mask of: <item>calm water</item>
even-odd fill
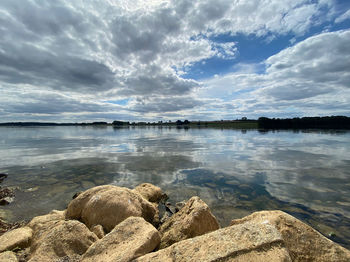
[[[0,127],[0,172],[10,174],[2,185],[18,187],[15,202],[0,209],[0,215],[10,220],[29,219],[34,216],[43,214],[53,209],[64,209],[74,193],[97,185],[112,184],[129,187],[133,187],[142,182],[149,182],[157,185],[166,191],[173,203],[198,195],[209,205],[223,226],[228,225],[231,219],[243,217],[254,211],[268,209],[281,209],[301,219],[326,235],[333,233],[332,239],[349,248],[350,244],[350,132],[294,132],[290,131],[268,132],[211,129],[141,128],[122,129],[83,127],[56,127],[14,128]]]

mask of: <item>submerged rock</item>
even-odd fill
[[[178,242],[167,248],[140,257],[135,261],[142,262],[150,262],[179,261],[183,262],[190,261],[212,262],[221,261],[266,261],[273,262],[278,261],[285,262],[292,261],[287,250],[284,246],[283,240],[280,234],[272,224],[257,224],[248,222],[242,224],[220,229],[204,235]]]
[[[292,216],[282,211],[259,211],[261,212],[256,212],[246,217],[232,221],[230,225],[237,225],[248,222],[257,224],[266,223],[272,224],[280,233],[293,261],[322,261],[326,262],[337,261],[350,261],[350,251],[344,248],[323,236],[311,227]]]
[[[93,244],[90,247],[83,256],[81,262],[88,262],[102,261],[107,262],[118,262],[131,261],[136,258],[152,251],[160,244],[160,236],[158,231],[149,223],[142,218],[138,217],[129,217],[118,225],[109,233],[104,237]]]
[[[82,221],[90,228],[96,225],[101,225],[106,232],[110,232],[115,226],[130,216],[142,217],[147,221],[151,223],[154,222],[157,211],[156,207],[140,195],[127,188],[110,185],[105,185],[92,188],[82,193],[76,198],[71,201],[68,207],[66,215],[66,219],[78,219]]]
[[[167,220],[165,222],[159,229],[162,236],[161,241],[160,248],[164,248],[182,240],[190,238],[197,236],[219,229],[219,223],[211,212],[208,206],[198,197],[193,197],[187,201],[185,205],[180,211],[176,213]]]
[[[69,257],[75,258],[84,254],[89,247],[96,241],[98,240],[97,236],[93,233],[82,223],[78,221],[74,220],[68,221],[59,221],[55,223],[52,227],[42,234],[40,238],[37,241],[36,248],[33,250],[31,250],[30,262],[55,261],[60,258],[66,257],[71,258]]]
[[[7,205],[15,200],[14,199],[15,194],[13,189],[7,188],[1,188],[0,186],[0,205]]]

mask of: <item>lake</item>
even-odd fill
[[[64,209],[75,193],[101,184],[112,184],[131,188],[143,182],[149,182],[161,187],[169,196],[169,202],[175,203],[197,195],[207,203],[223,226],[227,226],[232,219],[242,217],[255,211],[280,209],[302,220],[345,247],[350,248],[350,132],[340,131],[288,131],[264,132],[256,130],[210,129],[181,129],[165,127],[147,127],[125,128],[68,126],[64,127],[0,127],[0,173],[10,174],[1,185],[17,187],[15,201],[9,205],[0,207],[0,215],[10,221],[27,220],[55,209]]]

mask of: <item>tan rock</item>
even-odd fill
[[[350,261],[350,251],[344,248],[323,236],[315,230],[287,213],[280,211],[262,211],[260,212],[256,212],[246,217],[232,221],[230,225],[237,225],[248,222],[255,223],[269,223],[275,226],[276,228],[281,234],[285,244],[293,261],[329,261],[327,262],[336,261]]]
[[[46,232],[42,234],[41,238],[37,240],[37,245],[34,251],[33,249],[31,255],[29,262],[54,261],[58,259],[63,257],[74,258],[83,254],[84,254],[91,244],[98,240],[97,236],[93,233],[82,223],[78,221],[74,220],[69,221],[61,221],[55,222],[55,225]]]
[[[63,211],[53,210],[48,214],[44,215],[35,217],[29,222],[27,226],[28,226],[34,230],[37,230],[41,225],[54,220],[64,220],[65,218],[65,210]]]
[[[100,239],[104,237],[105,235],[105,233],[102,226],[100,225],[96,225],[92,227],[91,230],[92,232],[96,234],[96,236]]]
[[[160,236],[158,231],[149,223],[142,218],[138,217],[129,217],[118,225],[109,233],[103,238],[94,243],[85,253],[82,258],[82,262],[93,262],[97,261],[112,262],[119,262],[130,261],[136,258],[152,251],[160,244]]]
[[[13,252],[9,251],[5,251],[7,252],[0,253],[0,261],[3,262],[18,262],[18,260],[16,256]]]
[[[165,221],[165,223],[161,226],[159,230],[162,236],[161,241],[160,248],[164,248],[182,240],[205,234],[206,233],[219,229],[219,224],[207,205],[198,197],[193,197],[187,201],[185,205],[181,210]]]
[[[23,227],[21,228],[15,229],[7,232],[0,236],[0,252],[6,251],[8,250],[12,250],[15,248],[25,248],[29,246],[31,241],[33,232],[31,228],[27,227]]]
[[[133,191],[138,193],[144,197],[147,200],[151,202],[158,202],[163,199],[167,198],[166,194],[162,192],[161,188],[149,183],[145,183],[138,185]]]
[[[82,193],[76,198],[71,201],[66,212],[66,218],[71,219],[78,219],[82,221],[90,228],[99,224],[103,226],[105,232],[109,232],[118,224],[127,218],[131,216],[143,217],[147,221],[151,223],[153,222],[156,211],[156,207],[142,197],[140,194],[136,193],[129,189],[111,185],[105,185],[92,188]]]
[[[39,244],[40,244],[40,240],[43,234],[45,234],[51,230],[54,227],[61,221],[65,219],[65,210],[63,211],[53,210],[48,214],[40,216],[35,217],[29,222],[27,226],[33,229],[33,236],[31,246],[31,252],[34,252]]]
[[[231,226],[232,227],[223,228],[207,234],[178,242],[167,248],[139,257],[136,261],[141,262],[150,261],[155,262],[182,261],[180,262],[195,261],[207,262],[228,261],[236,262],[241,261],[265,261],[274,262],[281,261],[286,262],[291,261],[280,234],[273,225],[266,223],[257,224],[248,222],[247,223]]]

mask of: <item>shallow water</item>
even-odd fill
[[[26,219],[46,213],[53,209],[64,209],[76,192],[98,185],[109,184],[131,187],[143,182],[149,182],[160,186],[169,196],[172,203],[198,195],[209,205],[223,226],[228,225],[232,219],[242,217],[254,211],[269,209],[281,209],[297,217],[344,246],[350,249],[350,132],[318,131],[295,132],[291,131],[267,132],[260,132],[256,130],[184,129],[150,127],[144,128],[80,127],[0,127],[0,173],[8,173],[9,177],[1,185],[17,187],[15,201],[7,206],[0,207],[0,215],[12,221]]]

